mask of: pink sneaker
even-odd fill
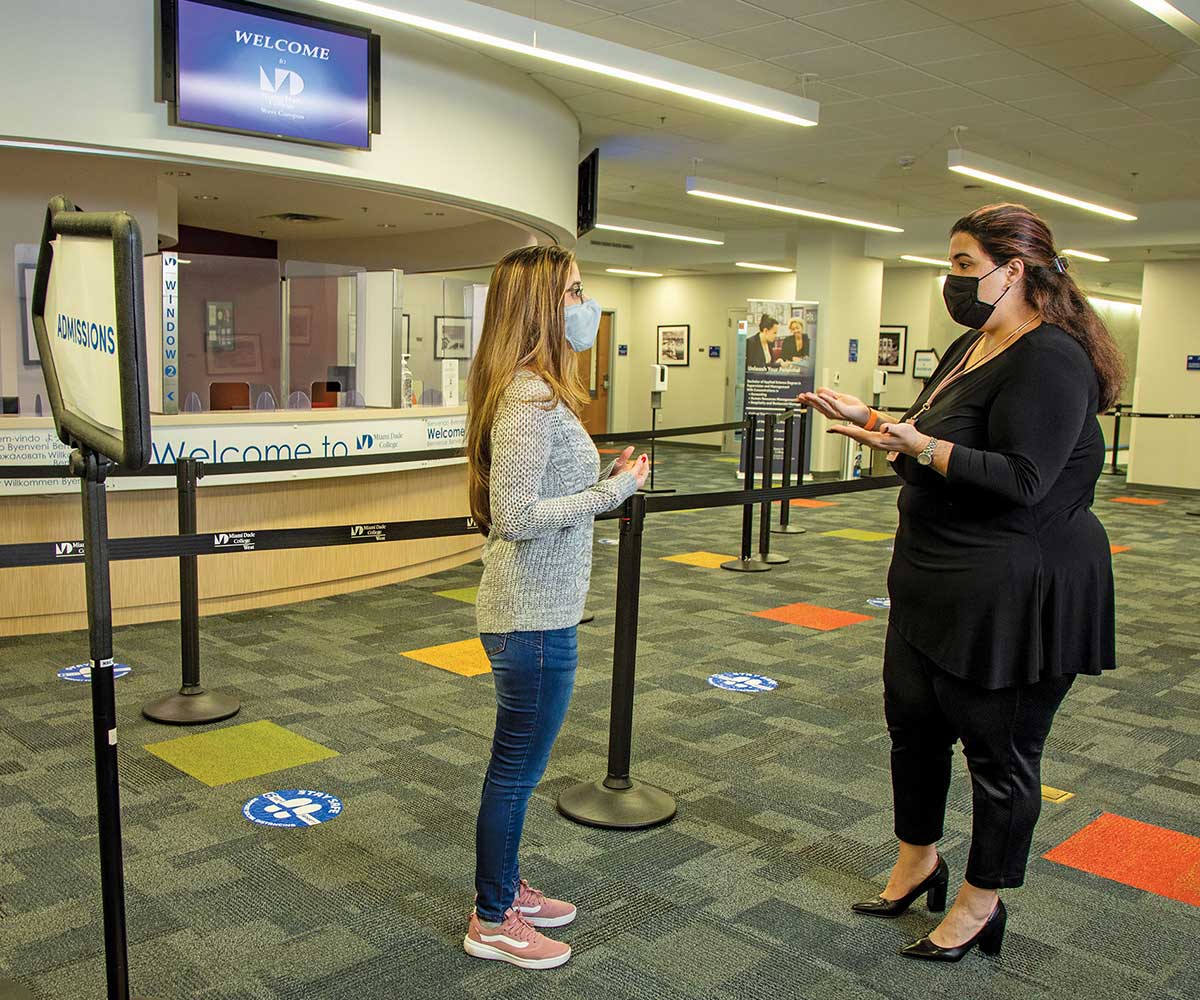
[[[504,921],[495,929],[483,927],[474,911],[470,916],[468,930],[463,942],[464,949],[468,954],[479,958],[504,961],[521,968],[539,970],[555,968],[567,962],[571,955],[571,946],[547,938],[530,925],[513,907],[506,911]]]
[[[568,902],[547,898],[544,893],[531,887],[525,880],[521,878],[517,897],[512,907],[532,926],[542,928],[553,928],[565,926],[573,922],[577,914],[577,908]]]

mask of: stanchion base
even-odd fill
[[[741,559],[734,559],[721,564],[722,569],[738,572],[764,572],[770,570],[770,566],[762,561],[754,559],[743,560]]]
[[[667,793],[651,786],[630,780],[627,788],[609,788],[604,781],[574,785],[562,792],[557,801],[558,811],[569,819],[585,825],[613,829],[643,829],[666,823],[676,815],[677,807],[675,800]]]
[[[595,614],[589,610],[585,610],[582,616],[579,624],[589,624],[595,620]]]
[[[145,717],[153,721],[175,725],[198,725],[225,720],[238,713],[240,709],[240,703],[237,699],[218,693],[202,691],[192,694],[177,692],[143,706],[142,712]]]
[[[655,488],[645,487],[641,487],[638,492],[645,494],[668,494],[677,492],[676,488],[662,487]]]
[[[772,534],[793,535],[806,533],[807,529],[802,527],[791,525],[785,526],[778,526],[770,529]]]
[[[764,556],[760,554],[759,561],[764,562],[770,565],[782,565],[790,562],[790,558],[785,556],[774,553],[770,553]]]

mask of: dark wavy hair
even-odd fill
[[[1043,219],[1024,205],[1005,203],[982,207],[957,221],[951,229],[951,235],[963,233],[974,238],[994,264],[1001,265],[1020,258],[1025,266],[1024,292],[1027,303],[1039,312],[1044,321],[1059,326],[1081,344],[1091,361],[1099,383],[1100,411],[1106,410],[1117,401],[1126,375],[1124,360],[1108,328],[1090,304],[1086,296],[1066,270],[1064,258],[1059,257],[1051,231]]]

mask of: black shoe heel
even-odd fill
[[[860,914],[888,918],[898,917],[905,913],[914,901],[927,893],[927,906],[931,911],[938,912],[945,909],[949,876],[946,862],[939,856],[937,864],[933,872],[909,893],[897,900],[888,900],[879,895],[873,899],[852,904],[851,910]]]
[[[980,952],[994,957],[1000,954],[1006,926],[1006,910],[1002,901],[998,901],[995,909],[981,929],[970,940],[959,946],[944,948],[933,943],[928,937],[924,937],[900,949],[898,954],[909,958],[929,961],[956,962],[978,945]]]

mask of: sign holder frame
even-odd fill
[[[85,583],[92,678],[91,688],[105,957],[108,1000],[130,1000],[128,955],[119,789],[115,687],[114,683],[108,525],[105,480],[116,463],[134,471],[146,466],[151,441],[146,364],[141,232],[133,217],[124,212],[82,213],[64,196],[55,196],[47,207],[35,280],[31,312],[57,435],[71,449],[70,472],[80,479],[84,538]],[[122,424],[119,435],[68,406],[62,391],[45,314],[56,239],[61,236],[111,240],[113,251],[115,329]]]

